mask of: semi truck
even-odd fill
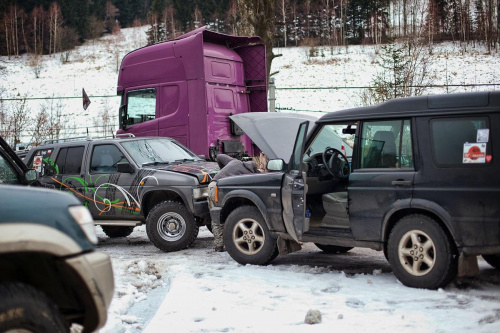
[[[231,115],[252,112],[267,112],[266,49],[260,37],[238,37],[214,32],[201,27],[173,40],[140,48],[129,53],[123,58],[119,71],[117,92],[121,97],[121,104],[119,112],[120,126],[118,134],[130,133],[136,136],[164,136],[174,138],[197,154],[213,160],[219,152],[238,157],[255,156],[258,150],[238,126],[229,119]]]

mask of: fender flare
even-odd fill
[[[227,202],[234,198],[243,198],[248,200],[252,202],[257,208],[260,212],[264,219],[269,229],[270,227],[269,220],[267,211],[268,211],[267,207],[264,203],[259,196],[252,192],[247,190],[234,190],[224,196],[223,200],[220,206],[225,207]]]
[[[458,237],[456,238],[458,234],[455,227],[454,229],[451,222],[451,215],[443,207],[439,205],[434,202],[423,199],[403,199],[395,202],[385,216],[382,224],[381,237],[382,241],[387,241],[386,234],[390,219],[397,213],[402,210],[406,209],[419,210],[428,212],[438,217],[444,226],[454,239],[457,244]]]
[[[59,257],[63,257],[82,252],[82,248],[71,238],[64,233],[54,228],[43,225],[26,222],[7,223],[0,224],[0,254],[19,252],[32,252],[47,253]]]

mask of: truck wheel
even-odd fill
[[[316,243],[314,243],[316,246],[324,252],[328,253],[329,254],[340,254],[345,253],[351,250],[354,247],[347,247],[331,245],[327,245]]]
[[[127,226],[122,227],[120,226],[106,226],[102,225],[101,227],[104,233],[110,238],[126,237],[130,235],[133,231],[135,227]]]
[[[483,258],[488,264],[497,269],[500,269],[500,254],[493,254],[491,255],[482,255]]]
[[[410,215],[399,220],[390,234],[388,242],[388,251],[389,261],[395,275],[406,286],[418,288],[436,289],[445,286],[457,276],[458,270],[458,256],[453,245],[440,225],[433,219],[424,215]]]
[[[28,285],[20,283],[2,283],[0,286],[0,332],[26,332],[41,333],[64,332],[69,332],[69,326],[64,319],[54,303],[43,293]]]
[[[227,251],[234,260],[242,264],[266,265],[278,256],[277,240],[270,235],[267,225],[260,212],[256,207],[248,206],[241,206],[230,213],[226,220],[224,227],[224,244]]]
[[[162,251],[168,252],[177,251],[189,247],[195,240],[199,231],[199,227],[193,216],[186,207],[178,202],[170,201],[165,201],[154,206],[147,216],[146,229],[148,237],[153,244]]]

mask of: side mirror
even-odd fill
[[[134,168],[132,166],[129,162],[121,162],[117,164],[117,172],[122,173],[128,173],[130,174],[135,172]]]
[[[36,171],[33,169],[29,169],[25,174],[25,179],[27,182],[28,183],[34,182],[37,178]]]
[[[283,160],[281,159],[272,159],[274,160],[269,160],[266,167],[268,171],[282,171],[284,167],[285,164]]]
[[[124,130],[126,129],[127,125],[127,118],[126,109],[126,105],[124,104],[125,105],[121,105],[119,109],[119,113],[120,117],[119,116],[120,122],[120,128]]]

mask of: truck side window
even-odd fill
[[[81,166],[83,157],[84,149],[83,145],[82,146],[74,147],[63,148],[60,150],[55,163],[57,167],[60,174],[79,174],[81,171]]]
[[[28,167],[32,168],[36,171],[38,176],[41,177],[48,175],[54,175],[60,173],[57,166],[52,158],[53,148],[46,148],[44,149],[40,149],[35,151],[35,152],[27,163]]]
[[[435,163],[440,166],[461,166],[475,164],[488,164],[491,160],[490,133],[490,129],[489,122],[487,117],[466,117],[462,118],[451,118],[431,119],[430,124],[432,141],[433,155]]]
[[[90,169],[91,173],[113,173],[117,172],[117,163],[127,161],[120,150],[114,145],[99,145],[94,147],[92,154],[91,165]]]
[[[15,170],[11,164],[7,161],[1,153],[0,156],[0,184],[19,184],[20,182],[17,174]]]
[[[389,121],[378,121],[364,122],[362,127],[361,150],[361,168],[413,168],[413,158],[411,136],[411,125],[410,120],[391,120]]]
[[[156,89],[153,88],[149,89],[143,89],[132,91],[127,92],[127,125],[131,125],[140,123],[155,119],[156,109]]]

